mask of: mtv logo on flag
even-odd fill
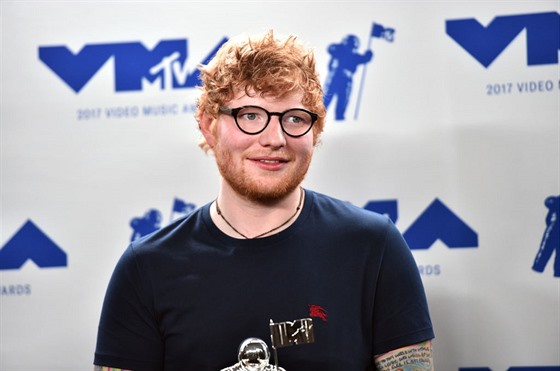
[[[271,319],[270,323],[271,339],[274,348],[281,348],[293,345],[307,344],[315,342],[313,322],[311,318],[305,318],[299,320],[274,323]]]
[[[371,32],[371,37],[380,38],[384,39],[389,42],[393,42],[394,40],[395,29],[393,28],[386,28],[380,24],[374,23],[373,24]]]
[[[173,212],[181,213],[185,214],[189,213],[195,209],[196,207],[193,203],[188,203],[180,199],[176,198],[174,199],[173,208]]]

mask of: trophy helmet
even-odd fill
[[[239,348],[238,359],[243,369],[247,371],[260,371],[265,370],[269,363],[270,355],[269,349],[265,342],[257,338],[248,338],[242,342]]]

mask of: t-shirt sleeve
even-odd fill
[[[139,263],[133,247],[129,247],[121,257],[111,277],[106,293],[100,318],[94,364],[101,366],[129,369],[134,371],[163,370],[163,346],[157,323],[157,319],[154,309],[152,289],[149,278],[140,274]]]
[[[390,220],[388,222],[383,255],[375,292],[375,302],[373,323],[374,355],[378,355],[396,349],[434,338],[434,334],[430,318],[426,296],[418,269],[413,256],[409,248],[401,234]]]

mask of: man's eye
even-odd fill
[[[304,121],[301,117],[295,116],[289,116],[288,118],[287,116],[287,121],[291,123],[302,123]]]
[[[237,118],[243,121],[263,121],[265,116],[263,113],[259,112],[255,112],[249,111],[250,112],[244,111],[246,112],[240,112]]]
[[[242,118],[246,120],[254,120],[258,118],[258,115],[255,113],[247,113],[243,114]]]
[[[303,115],[295,114],[297,115],[289,115],[283,119],[286,124],[304,125],[308,125],[311,121],[310,118]]]

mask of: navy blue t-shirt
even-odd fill
[[[402,236],[388,218],[307,189],[304,207],[298,218],[289,228],[269,237],[248,240],[229,237],[217,228],[210,218],[210,204],[129,246],[116,266],[107,291],[101,315],[94,364],[143,371],[216,371],[236,363],[239,344],[248,337],[257,337],[270,344],[269,322],[291,321],[309,317],[313,319],[315,343],[278,349],[279,365],[290,371],[351,371],[374,370],[373,357],[391,350],[434,338],[424,291],[414,259]]]

